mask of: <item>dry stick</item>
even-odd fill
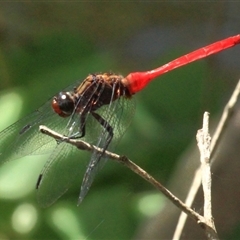
[[[204,217],[197,213],[193,210],[187,206],[167,189],[144,170],[130,160],[125,156],[120,156],[114,153],[108,152],[110,151],[105,151],[102,157],[106,157],[116,161],[131,169],[134,172],[150,183],[159,190],[174,204],[180,209],[185,212],[188,216],[195,220],[202,228],[207,229],[211,229],[211,227],[207,225],[206,221],[205,221]],[[78,149],[90,151],[95,151],[102,152],[102,149],[90,144],[78,139],[71,139],[56,132],[50,129],[45,126],[39,126],[39,128],[40,132],[54,138],[55,139],[61,144],[61,142],[65,142],[77,147]]]
[[[210,163],[212,163],[215,159],[213,158],[218,146],[225,129],[226,129],[228,123],[233,114],[234,106],[236,105],[240,92],[240,81],[239,81],[233,92],[233,93],[225,107],[222,115],[218,125],[212,138],[211,144],[210,147],[211,151],[210,156]],[[195,175],[191,186],[187,197],[185,202],[187,206],[191,206],[194,200],[199,188],[201,184],[201,168],[198,168],[195,173]],[[182,212],[180,215],[176,229],[173,238],[174,240],[178,240],[180,237],[184,227],[187,217],[187,215]]]
[[[204,114],[203,121],[203,125],[202,129],[198,130],[196,137],[200,153],[200,157],[202,174],[202,182],[204,197],[204,215],[205,219],[211,223],[212,221],[212,216],[211,195],[211,181],[210,160],[210,148],[211,138],[209,132],[209,113],[205,112]]]
[[[202,129],[198,130],[196,137],[200,154],[201,167],[202,177],[202,182],[204,198],[204,217],[206,221],[211,228],[209,232],[207,228],[206,231],[205,230],[208,239],[218,239],[218,238],[212,215],[211,191],[211,187],[212,183],[210,165],[210,148],[211,138],[209,132],[209,113],[205,112],[204,114],[203,121],[203,125]]]

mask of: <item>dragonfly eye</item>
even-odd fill
[[[60,116],[63,117],[67,117],[71,115],[73,111],[75,106],[74,101],[73,95],[69,92],[61,92],[53,98],[52,103],[52,107],[55,112]]]

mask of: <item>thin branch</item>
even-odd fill
[[[211,149],[210,158],[210,162],[211,164],[214,160],[214,156],[223,134],[229,122],[229,121],[233,115],[235,106],[239,97],[240,91],[240,81],[238,81],[238,83],[233,92],[233,93],[225,107],[222,115],[214,134],[212,138],[210,149]],[[195,175],[191,186],[187,196],[185,202],[187,206],[192,206],[192,204],[198,191],[201,184],[201,168],[198,168],[195,173]],[[173,239],[178,240],[181,235],[181,233],[185,224],[187,217],[187,215],[182,212],[180,215],[174,236],[179,236]]]
[[[185,202],[185,204],[190,207],[195,197],[196,193],[196,189],[198,189],[199,183],[199,179],[201,183],[201,168],[198,168],[195,173],[195,176],[200,176],[200,178],[195,177],[191,185],[190,190],[188,194],[188,196]],[[187,215],[183,212],[182,211],[179,217],[177,225],[172,239],[177,240],[179,240],[182,234],[183,229],[187,218]]]
[[[222,115],[218,125],[212,138],[211,147],[210,162],[212,163],[214,160],[214,155],[216,151],[222,136],[226,128],[229,121],[233,115],[235,106],[239,97],[240,91],[240,80],[239,80],[228,102],[225,107]]]
[[[207,228],[206,230],[206,234],[209,240],[210,239],[218,239],[218,238],[212,215],[212,210],[211,191],[211,187],[212,183],[210,167],[210,148],[211,138],[209,132],[209,113],[205,112],[204,114],[203,121],[203,125],[202,129],[198,130],[196,137],[200,154],[201,167],[202,177],[202,182],[204,197],[204,217],[209,226],[211,226],[211,230],[209,233]],[[214,230],[214,234],[213,232],[212,230]]]
[[[144,170],[130,160],[125,156],[120,156],[114,153],[108,151],[104,151],[103,157],[106,157],[112,160],[114,160],[122,164],[130,169],[144,179],[150,183],[156,188],[160,191],[174,204],[180,209],[185,212],[188,216],[195,220],[201,227],[206,228],[212,228],[207,225],[207,224],[203,216],[202,216],[187,206],[160,183]],[[71,139],[56,132],[50,129],[45,126],[40,126],[39,128],[40,132],[54,138],[55,139],[59,142],[66,142],[72,145],[77,147],[78,149],[90,151],[95,151],[102,152],[102,149],[90,144],[78,139]]]

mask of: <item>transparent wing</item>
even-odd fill
[[[21,119],[0,132],[0,164],[4,163],[8,161],[23,157],[23,156],[35,154],[41,154],[46,153],[52,150],[56,147],[56,142],[54,139],[47,136],[39,132],[39,125],[45,125],[54,130],[62,133],[64,128],[65,128],[68,120],[61,118],[56,114],[52,111],[51,104],[52,99],[49,100],[37,110],[31,114]],[[70,86],[65,90],[72,89],[78,82]]]
[[[42,148],[45,148],[45,151],[51,146],[53,141],[42,134],[39,134],[38,127],[42,122],[46,121],[52,117],[52,114],[47,107],[45,113],[39,110],[11,125],[0,133],[0,163],[4,163],[4,162],[25,156],[31,154],[39,152],[40,154]]]
[[[108,143],[109,139],[109,133],[107,128],[101,127],[101,133],[97,141],[96,146],[104,150],[108,149],[112,151],[115,147],[117,143],[123,135],[130,123],[135,109],[135,101],[124,98],[121,98],[111,103],[109,106],[104,106],[98,111],[100,116],[113,128],[113,138],[110,143]],[[80,204],[88,192],[92,184],[96,174],[103,166],[106,162],[108,158],[103,158],[101,153],[94,151],[92,155],[86,171],[82,183],[79,197],[78,204]]]
[[[40,183],[39,188],[37,191],[37,198],[39,203],[41,207],[47,207],[54,203],[55,201],[67,191],[69,187],[74,181],[79,174],[81,174],[81,167],[83,163],[81,157],[76,157],[74,154],[76,151],[75,147],[69,144],[62,142],[56,147],[45,165],[41,173],[43,177]]]
[[[58,145],[46,163],[41,173],[42,178],[39,187],[37,195],[39,204],[43,207],[47,207],[54,203],[58,198],[66,192],[77,176],[82,176],[83,170],[84,170],[82,158],[83,154],[75,147],[69,144],[63,142],[58,144]],[[129,101],[123,98],[114,102],[109,106],[103,106],[98,112],[105,119],[114,127],[114,136],[112,141],[108,147],[112,150],[115,146],[117,142],[124,133],[134,113],[134,101]],[[95,118],[89,114],[86,121],[86,137],[82,140],[89,141],[93,144],[101,148],[105,148],[109,133],[99,124]],[[97,172],[105,163],[107,159],[100,156],[98,152],[93,152],[84,177],[81,189],[80,197],[81,201],[87,193],[92,183]],[[77,133],[79,130],[79,115],[75,114],[68,125],[73,127],[72,132]]]
[[[47,207],[54,203],[57,199],[65,193],[73,182],[77,175],[81,174],[81,165],[83,164],[82,159],[80,153],[77,148],[65,142],[59,142],[47,161],[44,166],[39,177],[37,188],[37,197],[39,204],[43,207]],[[72,118],[66,123],[64,130],[57,132],[66,135],[77,133],[79,132],[79,114],[74,114]],[[68,132],[68,128],[65,127],[68,126],[72,130]],[[79,154],[77,157],[77,153]]]
[[[71,145],[64,143],[58,144],[53,138],[39,132],[39,125],[45,125],[56,132],[67,135],[69,134],[67,126],[76,122],[80,117],[76,115],[70,122],[68,118],[60,118],[52,109],[51,104],[52,98],[42,106],[31,114],[21,119],[0,132],[0,164],[28,155],[49,153],[49,152],[53,151],[42,172],[46,173],[44,176],[39,193],[39,201],[43,207],[51,204],[68,189],[69,186],[72,181],[74,174],[74,170],[80,167],[76,168],[76,162],[74,166],[62,160],[73,151],[73,147]],[[79,83],[75,83],[74,85],[68,87],[66,90],[71,89]],[[78,131],[78,126],[73,127],[72,131]],[[70,174],[72,170],[73,174]]]

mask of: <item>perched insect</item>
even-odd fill
[[[124,133],[131,120],[134,113],[134,101],[132,101],[132,95],[141,90],[153,79],[171,70],[216,53],[240,43],[240,34],[232,37],[222,40],[183,56],[151,71],[130,73],[127,77],[120,76],[113,73],[93,74],[89,75],[82,83],[78,82],[68,88],[64,91],[55,96],[36,111],[0,132],[0,163],[28,155],[44,153],[50,149],[55,148],[46,163],[41,173],[37,182],[38,196],[39,203],[45,208],[54,202],[67,190],[78,174],[81,167],[81,161],[67,161],[66,156],[72,152],[75,148],[63,141],[58,141],[57,145],[55,140],[39,132],[39,125],[44,125],[70,138],[82,138],[102,149],[102,152],[93,151],[91,158],[84,176],[80,192],[78,204],[82,202],[92,183],[98,169],[102,167],[106,160],[103,156],[106,149],[112,149],[117,141]]]

